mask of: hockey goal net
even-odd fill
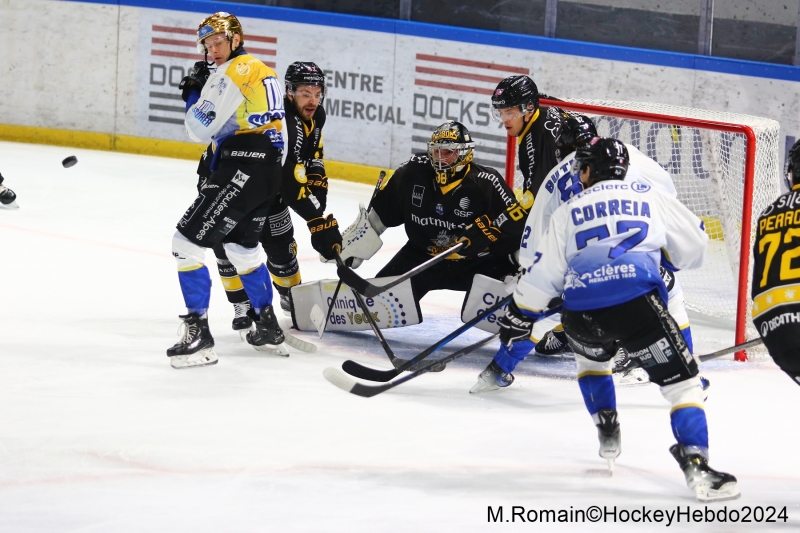
[[[586,100],[551,101],[542,99],[541,106],[554,105],[566,110],[585,114],[593,119],[601,136],[616,138],[634,146],[657,162],[670,173],[678,193],[678,199],[704,221],[709,238],[709,254],[703,268],[678,273],[684,292],[687,309],[704,315],[732,320],[735,325],[735,345],[758,335],[751,321],[750,281],[752,277],[752,247],[756,233],[755,223],[760,212],[780,194],[781,170],[779,163],[779,124],[774,120],[746,115],[651,103]],[[516,142],[509,137],[506,165],[506,178],[516,191],[521,188],[522,177],[516,162]],[[746,360],[746,353],[738,352],[735,359]],[[747,350],[752,357],[765,352]]]

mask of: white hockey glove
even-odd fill
[[[386,229],[375,212],[368,213],[364,206],[360,203],[358,217],[342,234],[342,248],[340,256],[345,262],[348,258],[353,258],[351,268],[356,269],[365,260],[369,259],[382,247],[383,243],[379,236]],[[326,260],[321,257],[321,262],[334,262],[331,260]]]

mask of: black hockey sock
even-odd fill
[[[230,261],[222,260],[217,260],[219,274],[229,302],[233,304],[240,303],[244,303],[249,301],[248,297],[244,289],[242,282],[237,273],[236,269]]]
[[[290,288],[301,283],[301,277],[299,269],[299,265],[296,258],[292,258],[287,264],[275,264],[268,259],[267,263],[267,267],[273,280],[273,284],[281,295],[287,295]]]

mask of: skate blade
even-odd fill
[[[276,345],[270,344],[266,344],[258,346],[254,345],[253,346],[257,351],[264,352],[269,354],[274,355],[285,357],[289,357],[290,354],[284,343],[281,343]]]
[[[317,351],[317,346],[314,344],[300,339],[284,331],[285,343],[289,346],[301,351],[308,353],[313,353]]]
[[[252,330],[249,328],[247,329],[238,330],[240,337],[242,341],[247,342],[247,334]]]
[[[614,471],[615,462],[615,458],[607,458],[609,474],[609,476],[612,476]]]
[[[478,381],[469,391],[470,394],[481,394],[486,393],[493,392],[504,389],[506,387],[499,387],[498,385],[484,381],[479,379]]]
[[[206,348],[193,354],[174,356],[170,357],[170,363],[173,369],[181,369],[213,365],[218,362],[218,358],[213,348]]]
[[[18,204],[17,205],[16,200],[8,204],[4,204],[0,203],[0,208],[9,209],[13,210],[14,209],[19,209],[19,205]]]
[[[714,490],[707,487],[696,487],[695,492],[697,500],[704,503],[713,502],[718,502],[734,500],[740,498],[741,494],[735,482],[723,485],[720,489]]]

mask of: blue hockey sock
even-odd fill
[[[253,308],[258,315],[261,309],[272,303],[273,291],[267,268],[263,262],[260,266],[246,274],[238,274]]]
[[[590,414],[594,416],[600,409],[616,409],[616,403],[615,390],[612,376],[610,371],[606,372],[598,372],[590,371],[582,374],[578,377],[578,381],[584,400],[586,406]]]
[[[515,342],[509,350],[506,346],[501,344],[500,348],[494,358],[494,360],[501,369],[505,372],[512,372],[519,363],[532,351],[535,346],[534,342],[529,340]]]
[[[209,306],[211,286],[211,279],[207,267],[204,265],[198,268],[190,270],[178,272],[179,280],[181,289],[187,309],[190,313],[204,314]]]
[[[708,429],[706,416],[704,411],[701,407],[690,404],[688,405],[680,406],[673,409],[670,415],[673,434],[679,444],[685,447],[693,446],[708,450]]]
[[[680,330],[687,344],[690,353],[694,354],[693,346],[693,342],[691,330],[690,325]]]

